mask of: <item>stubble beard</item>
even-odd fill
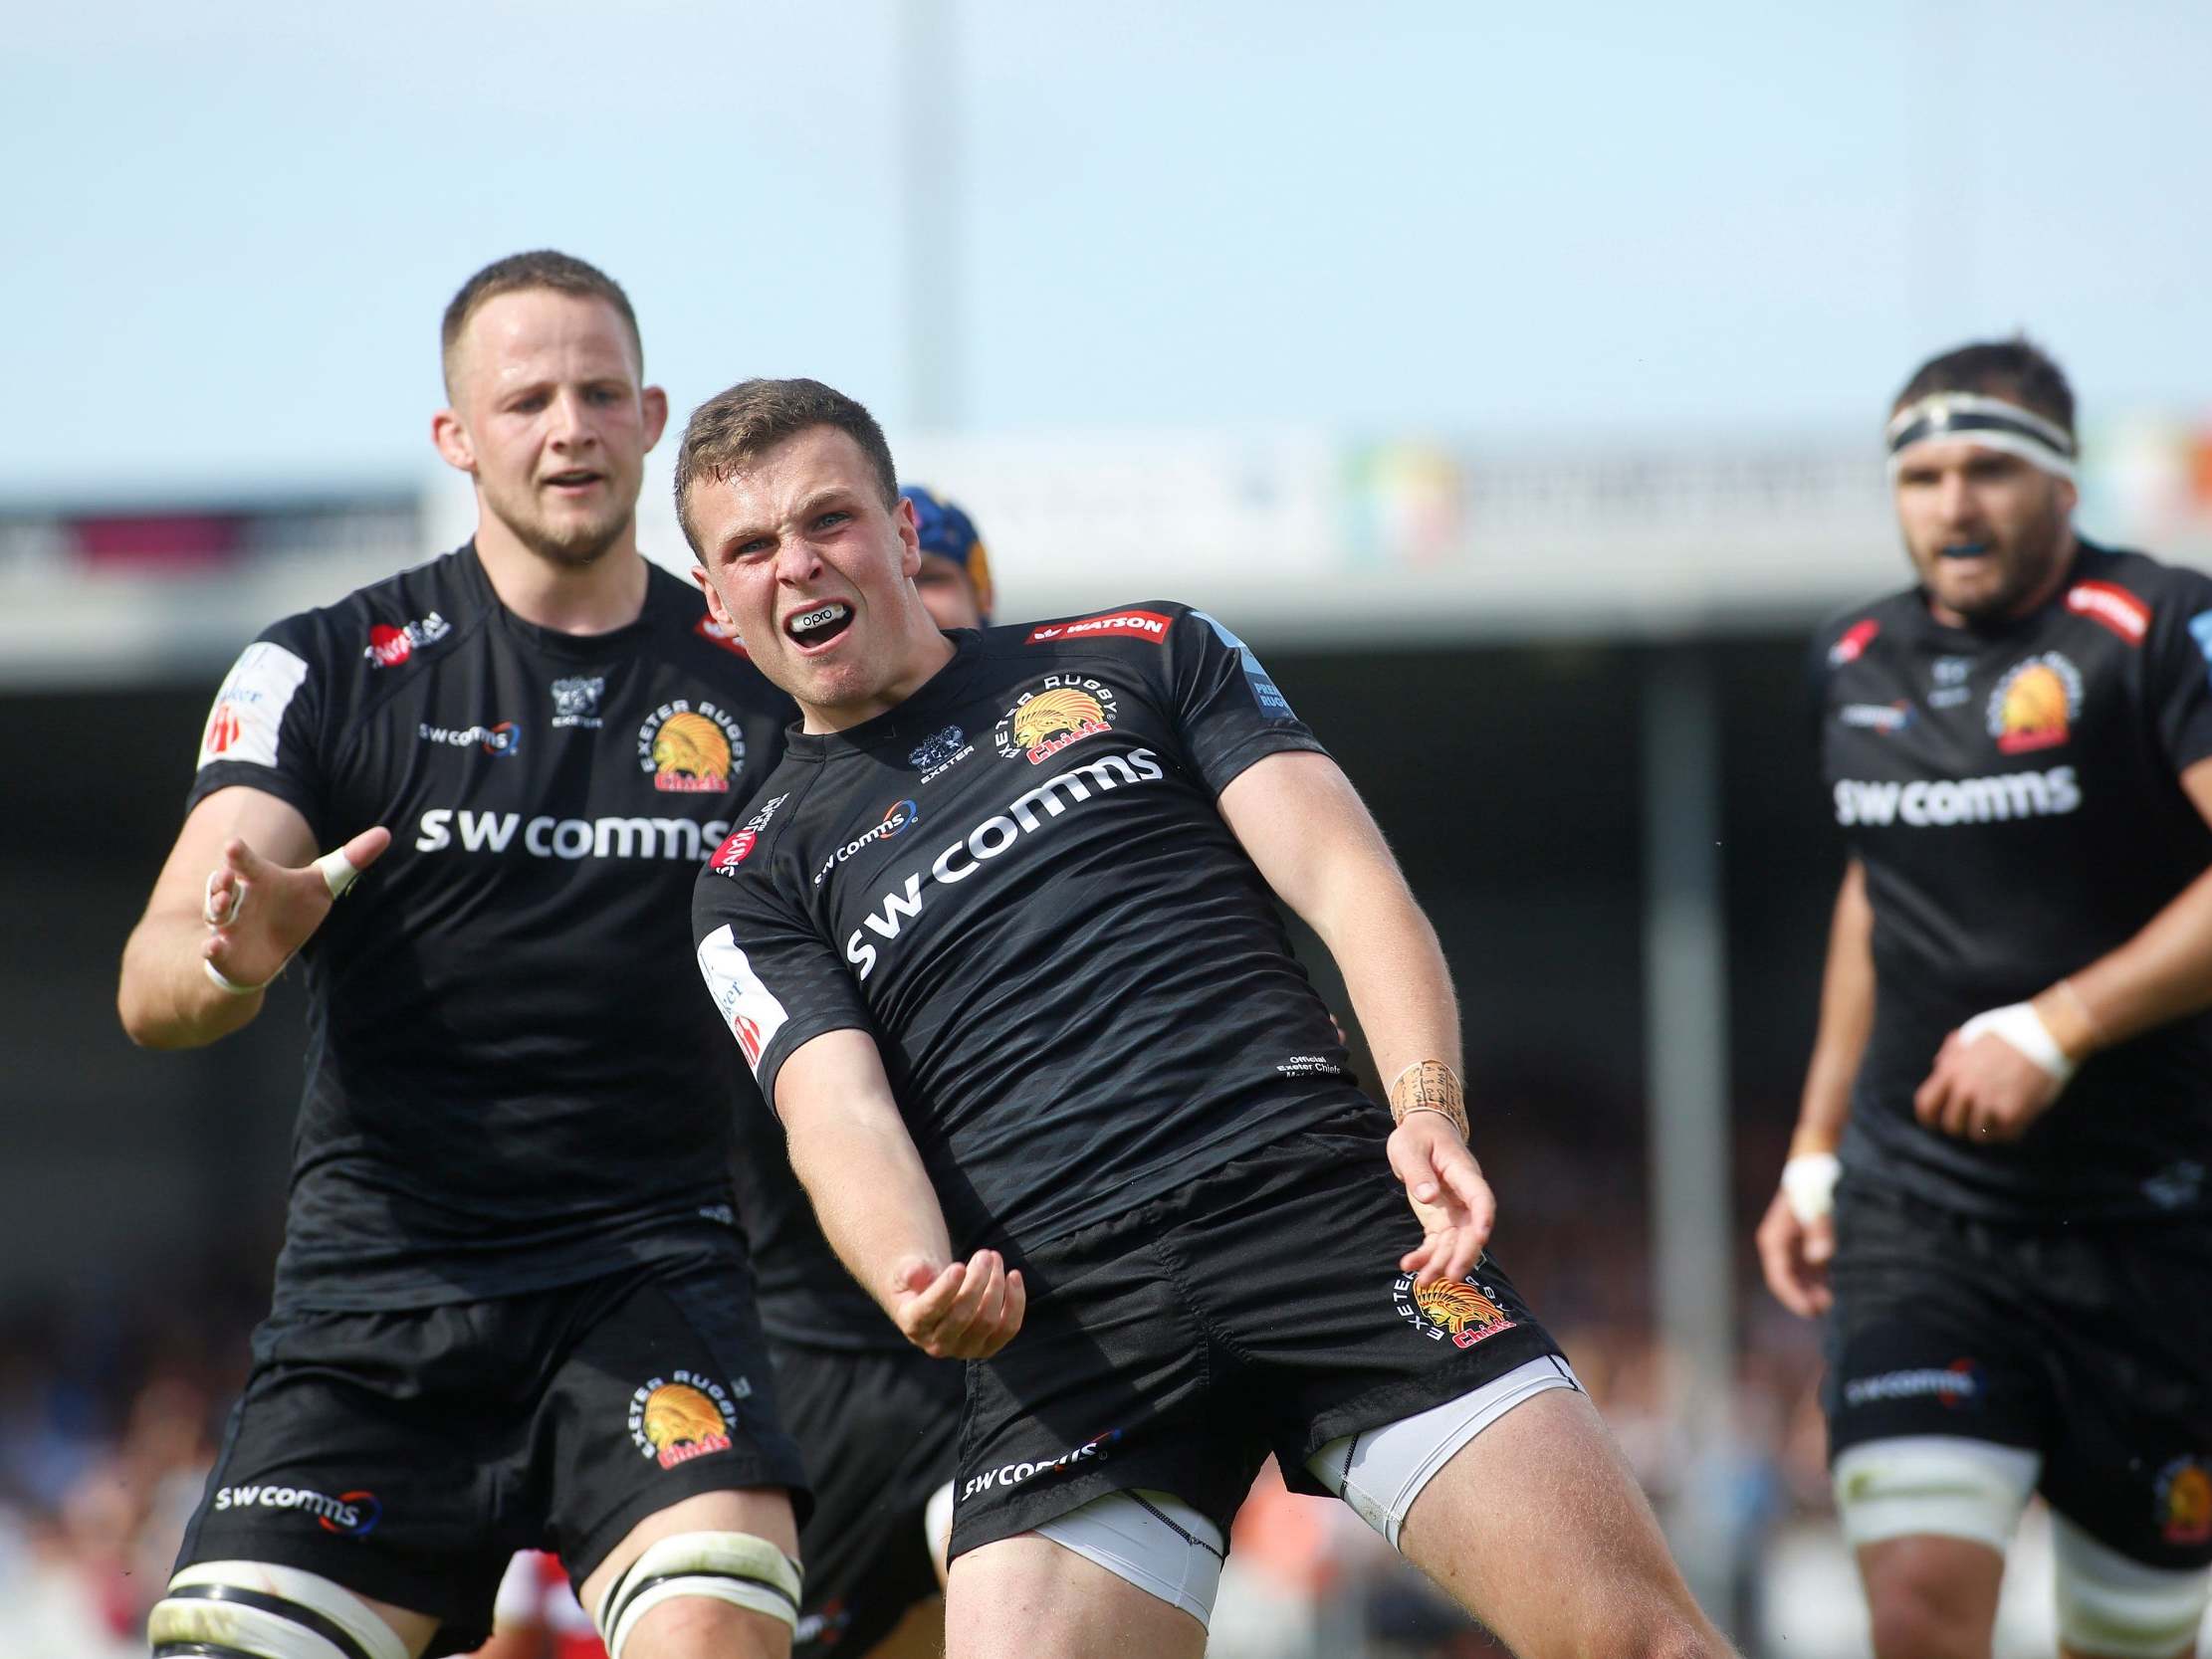
[[[1994,588],[1967,604],[1946,601],[1969,625],[1990,626],[2012,619],[2017,608],[2050,580],[2059,561],[2065,541],[2067,517],[2055,504],[2048,518],[2025,534]]]
[[[600,560],[631,530],[635,520],[635,503],[609,520],[577,522],[558,528],[540,519],[528,519],[519,515],[499,514],[502,521],[531,554],[563,571],[584,571]]]

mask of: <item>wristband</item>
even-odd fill
[[[1780,1189],[1792,1213],[1801,1224],[1810,1225],[1832,1213],[1834,1206],[1834,1190],[1842,1170],[1840,1159],[1834,1152],[1823,1151],[1796,1155],[1787,1159],[1781,1172]]]
[[[1402,1124],[1407,1116],[1416,1111],[1436,1112],[1450,1121],[1464,1141],[1469,1136],[1469,1124],[1464,1105],[1460,1081],[1449,1066],[1439,1061],[1420,1061],[1406,1067],[1391,1084],[1388,1091],[1390,1108],[1394,1124]]]
[[[2063,1087],[2076,1072],[2076,1063],[2068,1057],[2032,1005],[2023,1001],[1974,1015],[1957,1030],[1961,1043],[1971,1043],[1984,1034],[1994,1035],[2035,1064]]]
[[[210,959],[202,956],[202,966],[206,976],[219,990],[232,997],[242,997],[255,994],[265,989],[270,980],[254,985],[241,985],[231,980],[221,972]]]

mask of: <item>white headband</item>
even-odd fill
[[[1937,392],[1910,405],[1892,417],[1886,428],[1889,477],[1893,483],[1906,451],[1924,442],[1960,440],[2020,457],[2045,472],[2070,481],[2075,478],[2074,439],[2059,425],[2014,403],[1980,394],[1961,392]]]

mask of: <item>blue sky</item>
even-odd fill
[[[936,0],[952,73],[933,74],[895,0],[762,6],[561,1],[189,8],[94,3],[18,16],[0,72],[12,395],[0,409],[0,499],[411,482],[428,468],[438,311],[471,269],[520,246],[556,245],[601,263],[629,288],[677,412],[747,373],[812,373],[870,401],[897,435],[934,406],[977,431],[1209,426],[1559,437],[1869,429],[1915,358],[1965,336],[2027,325],[2068,363],[2090,409],[2210,409],[2212,225],[2202,206],[2212,130],[2200,75],[2212,58],[2212,7],[2020,3],[1528,7],[1117,2],[1107,6]],[[920,271],[950,295],[953,374],[922,388],[904,332],[913,287],[906,98],[957,167],[932,177]]]

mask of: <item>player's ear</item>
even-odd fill
[[[2075,512],[2079,501],[2079,488],[2073,480],[2059,479],[2055,481],[2057,488],[2057,497],[2063,518],[2071,518]]]
[[[455,409],[448,407],[437,411],[432,420],[432,440],[441,457],[449,466],[473,476],[477,468],[473,447],[461,417]]]
[[[738,626],[705,568],[695,563],[691,573],[704,594],[710,615],[717,625],[738,632]]]
[[[668,398],[664,389],[657,386],[646,386],[641,393],[641,404],[643,423],[644,448],[649,451],[656,445],[665,430],[669,412]]]
[[[920,573],[922,560],[915,510],[911,500],[901,497],[896,502],[892,516],[902,543],[901,572],[910,580]]]

